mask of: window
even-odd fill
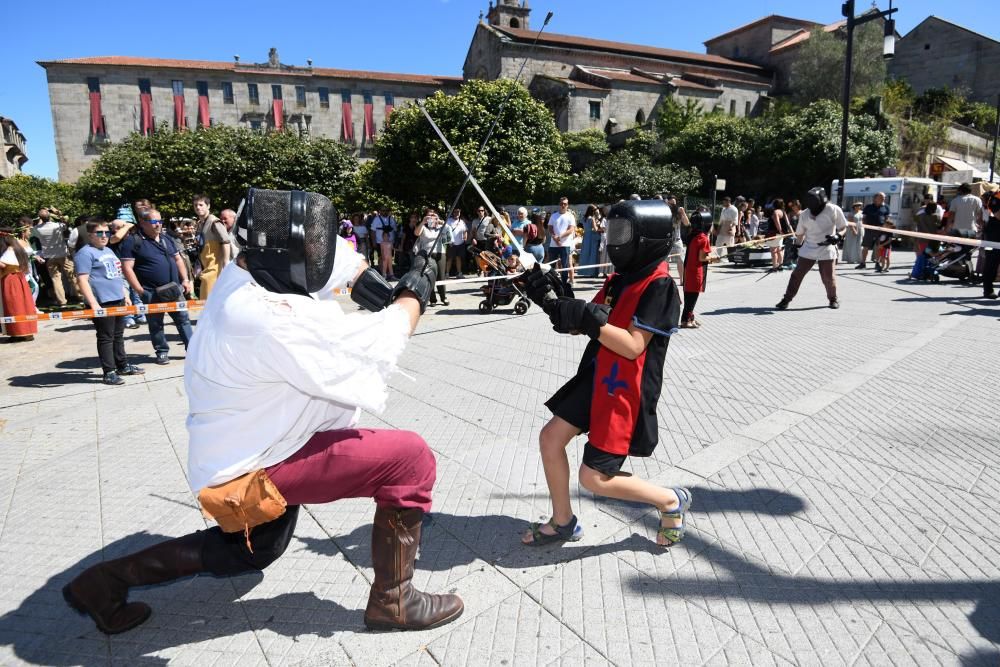
[[[153,132],[155,125],[152,111],[151,88],[151,84],[149,79],[139,79],[138,83],[140,95],[140,109],[139,130],[142,136],[147,136]]]
[[[186,129],[187,123],[184,111],[184,88],[182,80],[172,80],[172,86],[174,106],[174,121],[175,129],[180,130]]]
[[[750,117],[752,110],[752,105],[751,101],[746,101],[745,104],[745,117]]]
[[[349,89],[342,89],[341,93],[342,103],[342,117],[341,140],[348,143],[354,143],[354,131],[352,115],[352,110],[351,93]]]
[[[318,89],[320,104],[321,108],[329,108],[330,104],[329,99],[329,88],[325,87],[319,87]]]
[[[370,144],[374,141],[375,135],[375,130],[373,110],[373,95],[366,91],[363,95],[363,140],[366,144]]]
[[[387,92],[384,95],[384,118],[387,123],[389,118],[393,112],[395,106],[393,93]]]
[[[296,102],[297,106],[302,107],[306,107],[306,91],[305,86],[297,85],[295,88]]]
[[[272,84],[271,88],[272,92],[272,100],[283,100],[282,93],[282,88],[280,84]]]
[[[257,84],[253,83],[248,83],[248,91],[249,103],[252,105],[259,105],[259,92]]]
[[[637,125],[643,125],[645,122],[645,115],[643,110],[639,109],[636,114],[635,121]]]
[[[205,127],[211,126],[211,122],[209,106],[208,87],[208,83],[204,81],[197,81],[196,86],[198,97],[198,126]]]
[[[262,121],[258,120],[250,120],[250,130],[257,132],[262,132],[263,127],[262,125]]]
[[[729,111],[729,115],[731,116],[735,116],[736,112],[736,100],[730,100]]]
[[[222,87],[223,103],[226,104],[234,104],[234,91],[232,82],[222,82],[221,87]]]
[[[589,101],[589,115],[590,119],[595,120],[600,120],[601,116],[601,101]]]

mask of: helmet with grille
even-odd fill
[[[631,200],[621,202],[613,206],[608,213],[607,232],[607,242],[608,254],[616,270],[623,273],[630,273],[641,270],[656,261],[665,258],[671,248],[673,232],[672,209],[663,200]]]
[[[330,200],[321,194],[299,191],[287,191],[250,188],[245,199],[241,204],[236,225],[236,236],[249,272],[260,285],[273,292],[307,295],[318,292],[327,284],[333,270],[338,236],[338,215]]]

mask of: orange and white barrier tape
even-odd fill
[[[947,235],[934,234],[891,228],[862,224],[863,229],[890,233],[893,235],[897,235],[961,245],[977,247],[989,250],[996,250],[1000,249],[1000,242],[994,242],[978,239]],[[848,222],[849,226],[856,227],[858,223]]]

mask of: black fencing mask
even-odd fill
[[[691,213],[688,217],[692,233],[708,233],[711,229],[713,225],[713,215],[708,211],[703,211],[699,210]]]
[[[260,285],[273,292],[307,295],[320,292],[327,284],[333,271],[338,234],[337,213],[329,199],[321,194],[299,191],[285,191],[250,188],[246,198],[241,205],[236,225],[237,239],[249,272]]]
[[[667,255],[672,244],[673,226],[673,215],[670,207],[663,200],[631,200],[614,205],[608,213],[607,232],[607,243],[608,255],[618,272],[627,273],[636,271]]]
[[[827,204],[828,198],[824,187],[816,187],[809,190],[802,199],[803,206],[809,210],[814,217],[818,217]]]

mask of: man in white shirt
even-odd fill
[[[977,238],[981,225],[983,206],[980,198],[971,193],[971,186],[967,183],[962,183],[958,189],[958,195],[949,203],[949,210],[952,214],[950,227],[944,233],[953,233],[968,238]]]
[[[395,219],[390,214],[387,208],[382,208],[372,220],[371,225],[371,230],[375,237],[375,243],[379,249],[380,261],[380,270],[383,276],[390,280],[396,279],[393,273],[393,251],[397,226]]]
[[[718,234],[716,240],[716,244],[719,248],[717,253],[720,258],[724,258],[727,252],[725,248],[734,244],[737,227],[740,215],[737,207],[732,204],[729,197],[724,197],[722,201],[722,210],[720,215],[719,228]]]
[[[446,272],[450,274],[453,264],[455,267],[455,272],[459,278],[464,277],[464,265],[466,249],[466,238],[468,230],[467,224],[462,217],[462,213],[460,208],[455,208],[450,217],[446,223],[451,233],[452,243],[447,247],[446,254]]]
[[[217,526],[158,544],[140,552],[91,567],[63,588],[64,598],[79,611],[89,613],[105,634],[120,633],[142,624],[152,612],[146,604],[126,601],[129,587],[162,583],[201,573],[225,576],[264,569],[283,553],[292,537],[299,505],[331,502],[343,498],[374,497],[376,504],[372,538],[373,583],[363,622],[374,629],[422,629],[450,622],[463,612],[462,600],[454,595],[426,595],[411,584],[423,514],[429,510],[436,468],[433,454],[419,435],[406,431],[356,428],[361,410],[382,411],[387,398],[387,382],[433,290],[437,265],[418,255],[395,289],[370,268],[346,240],[336,234],[337,214],[323,195],[251,189],[236,226],[241,254],[223,270],[200,316],[198,332],[189,348],[184,380],[189,402],[188,479],[194,492],[209,487],[229,498],[245,480],[267,479],[288,505],[277,517],[242,532],[225,533]],[[350,283],[353,300],[372,312],[347,314],[334,299],[335,292]],[[275,211],[288,210],[287,226],[276,224]]]
[[[837,295],[835,276],[838,236],[844,232],[847,226],[847,222],[843,212],[838,206],[829,202],[824,188],[818,187],[810,190],[802,199],[803,207],[795,234],[796,240],[800,245],[798,262],[791,276],[784,296],[775,308],[785,310],[794,298],[806,273],[818,262],[821,279],[826,289],[830,309],[838,309],[840,305]]]
[[[569,203],[567,197],[561,197],[559,204],[559,211],[551,215],[548,224],[548,231],[551,242],[549,248],[549,261],[557,260],[560,268],[569,269],[568,281],[572,284],[574,280],[574,273],[571,261],[576,239],[576,219],[569,207]]]
[[[69,256],[67,243],[68,229],[64,223],[56,219],[52,219],[48,208],[44,207],[39,210],[39,222],[30,233],[31,238],[37,240],[39,244],[38,256],[44,260],[44,266],[50,276],[54,299],[59,308],[68,305],[67,296],[75,302],[79,299],[76,288],[73,262]]]

